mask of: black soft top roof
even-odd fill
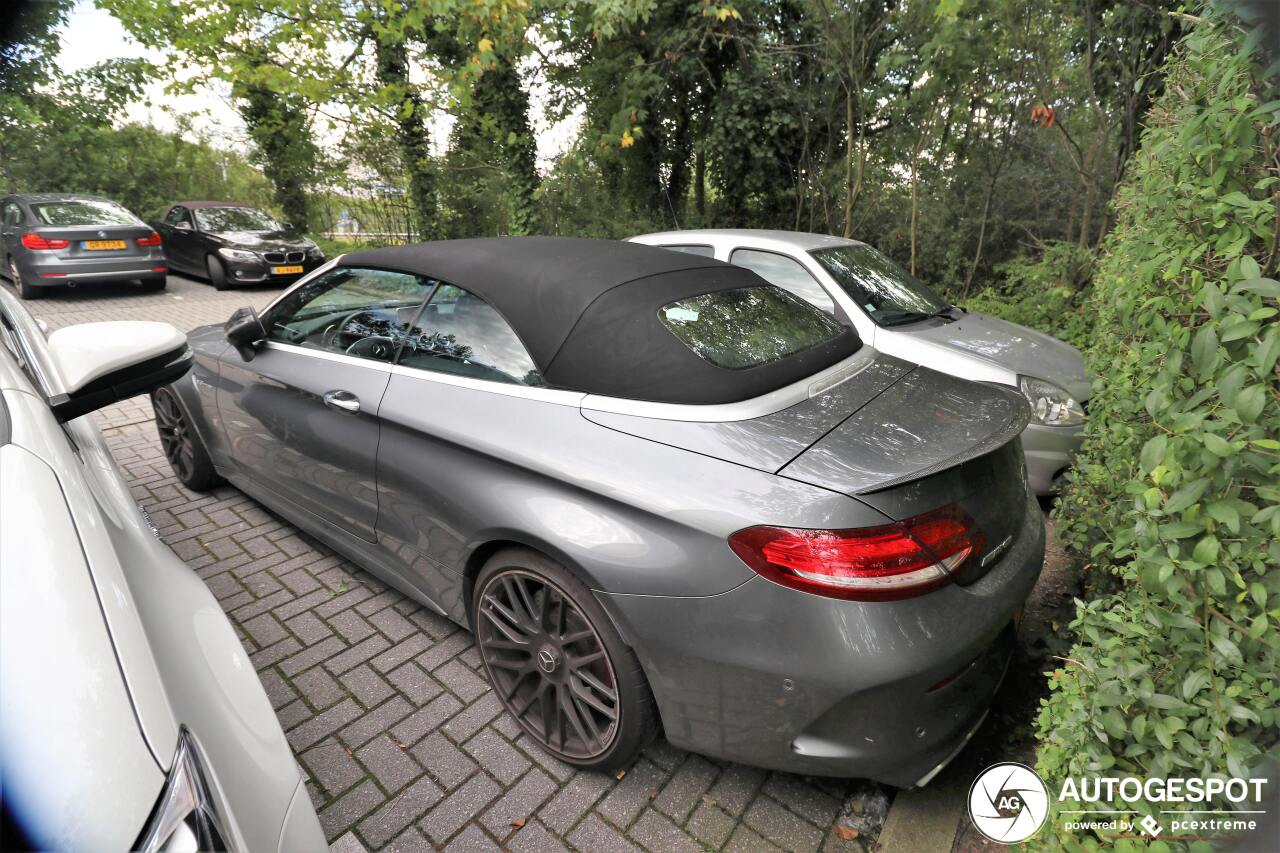
[[[700,404],[731,402],[757,396],[810,375],[855,352],[861,343],[851,330],[827,343],[785,359],[745,370],[727,370],[705,361],[675,337],[659,320],[659,308],[679,299],[724,290],[767,285],[756,273],[709,258],[629,242],[551,237],[500,237],[441,241],[357,252],[342,256],[339,266],[380,268],[417,274],[457,285],[481,297],[505,318],[522,340],[545,380],[557,387],[631,399]]]

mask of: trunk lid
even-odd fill
[[[849,379],[796,405],[760,418],[722,422],[671,420],[583,408],[583,417],[612,429],[849,495],[897,520],[953,504],[958,505],[976,521],[983,534],[983,551],[966,569],[962,582],[972,582],[985,571],[981,559],[1003,550],[1022,523],[1028,500],[1024,460],[1018,436],[1027,424],[1027,406],[1022,397],[1008,388],[965,381],[868,349],[867,361]]]
[[[995,386],[962,381],[926,368],[916,368],[843,420],[798,457],[779,470],[778,474],[851,495],[867,494],[910,482],[978,457],[1009,443],[1027,424],[1026,404],[1019,395]]]
[[[152,232],[150,226],[138,225],[104,225],[67,227],[43,226],[27,229],[48,240],[68,240],[67,248],[51,250],[38,250],[65,260],[105,260],[128,257],[146,257],[152,251],[152,247],[140,247],[136,239],[148,237]]]
[[[995,386],[964,382],[925,368],[916,369],[850,416],[777,473],[784,476],[848,494],[898,520],[953,504],[970,514],[982,532],[983,542],[977,558],[970,561],[959,582],[970,583],[978,579],[1009,546],[1024,520],[1029,501],[1023,454],[1018,437],[1027,423],[1027,405],[1017,393]]]
[[[745,420],[703,421],[669,419],[593,409],[585,402],[581,413],[589,420],[621,432],[771,473],[777,472],[847,418],[911,371],[914,365],[864,346],[849,367],[852,376],[797,404],[765,416]]]

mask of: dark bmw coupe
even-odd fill
[[[325,255],[316,244],[287,224],[282,224],[259,208],[227,202],[190,201],[175,203],[151,224],[163,238],[171,267],[176,271],[206,279],[218,290],[225,290],[237,284],[272,282],[289,283],[323,263]]]

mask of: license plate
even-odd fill
[[[85,250],[97,251],[98,250],[121,250],[125,249],[127,244],[124,240],[96,240],[92,241],[83,241],[82,245]]]
[[[287,266],[276,266],[272,267],[272,273],[275,275],[281,275],[298,274],[304,272],[304,267],[301,265],[291,265]]]

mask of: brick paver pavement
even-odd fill
[[[622,851],[747,850],[861,850],[857,841],[842,841],[831,828],[850,786],[838,781],[809,779],[705,759],[658,740],[622,777],[577,771],[541,753],[497,704],[467,632],[404,597],[227,486],[201,496],[178,485],[161,453],[148,400],[136,398],[101,411],[99,423],[138,501],[145,507],[164,541],[204,579],[235,625],[303,769],[325,832],[335,851],[400,850]],[[171,276],[167,292],[147,295],[127,286],[83,287],[26,304],[52,328],[98,320],[149,319],[169,321],[184,330],[225,319],[239,305],[265,306],[279,291],[261,288],[218,293],[206,285]]]

